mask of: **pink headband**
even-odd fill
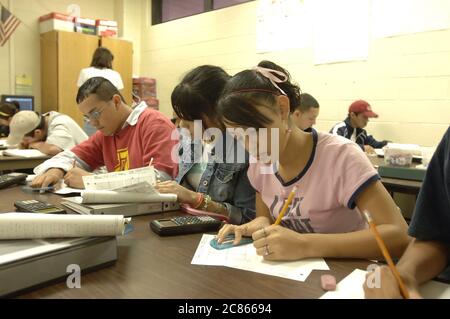
[[[279,71],[271,69],[261,67],[257,66],[252,69],[254,70],[262,75],[268,79],[269,79],[273,86],[277,88],[283,95],[288,95],[275,83],[283,83],[287,81],[288,79],[287,75]],[[278,78],[275,74],[279,75],[282,79]]]

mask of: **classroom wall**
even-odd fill
[[[232,74],[255,65],[262,59],[272,60],[287,68],[299,83],[303,91],[310,93],[317,98],[321,106],[321,112],[317,126],[319,130],[329,131],[332,125],[346,117],[348,106],[353,100],[361,98],[370,102],[374,110],[380,114],[380,118],[372,120],[367,128],[377,139],[386,139],[403,143],[416,143],[427,146],[437,144],[450,122],[450,30],[428,32],[371,40],[368,61],[341,63],[314,66],[312,48],[295,49],[265,54],[256,54],[256,1],[177,20],[154,26],[149,23],[151,14],[149,1],[143,0],[142,18],[143,22],[141,49],[141,75],[157,78],[157,90],[161,110],[168,116],[172,115],[170,100],[171,91],[187,70],[202,64],[211,64],[220,65]]]
[[[1,0],[1,3],[23,22],[16,30],[6,45],[0,48],[0,94],[11,94],[14,92],[16,75],[20,75],[24,74],[31,75],[33,82],[33,93],[38,112],[40,111],[41,103],[40,56],[40,42],[38,18],[50,12],[57,12],[66,13],[69,5],[75,3],[79,5],[81,9],[81,16],[104,19],[114,19],[114,9],[115,1],[105,0],[79,0],[75,1],[71,0]]]
[[[142,9],[145,2],[141,0],[115,0],[115,18],[118,22],[119,28],[119,37],[132,42],[133,44],[133,76],[139,77],[141,69],[141,45],[142,23]]]

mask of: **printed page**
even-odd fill
[[[10,149],[8,150],[3,151],[3,155],[6,156],[12,156],[30,158],[36,158],[45,157],[49,156],[37,150],[33,149]]]
[[[86,190],[114,190],[122,188],[128,186],[137,184],[142,182],[146,182],[151,186],[155,185],[156,181],[156,175],[153,167],[144,167],[142,168],[134,169],[126,171],[106,173],[107,174],[99,174],[93,175],[83,176],[83,180]]]
[[[305,281],[306,279],[313,270],[329,270],[328,266],[323,259],[319,258],[315,259],[308,259],[299,261],[287,262],[265,261],[262,257],[257,255],[255,249],[252,244],[244,245],[222,250],[218,250],[210,246],[210,241],[216,236],[204,234],[195,253],[191,263],[197,265],[210,265],[223,266],[261,273],[299,281]]]
[[[0,239],[27,239],[50,238],[84,237],[105,236],[116,236],[124,234],[126,224],[130,222],[132,218],[125,218],[121,215],[56,215],[28,213],[6,213],[0,215]]]
[[[354,271],[338,283],[335,291],[330,291],[322,295],[321,299],[364,299],[364,293],[363,286],[367,272],[356,268]],[[419,291],[424,298],[437,299],[450,299],[450,285],[434,281],[430,281],[420,286]]]
[[[137,203],[156,202],[173,202],[177,201],[177,194],[160,194],[142,193],[122,192],[102,190],[87,190],[80,193],[83,200],[82,203],[88,204],[101,203],[126,203],[133,202]]]

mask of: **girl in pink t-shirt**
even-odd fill
[[[219,242],[227,235],[234,232],[237,244],[242,236],[252,236],[258,254],[269,260],[295,260],[312,257],[383,258],[374,237],[360,213],[366,210],[370,212],[392,256],[400,256],[408,244],[407,225],[398,208],[380,181],[377,172],[356,144],[341,137],[314,131],[307,133],[297,128],[290,119],[290,114],[299,103],[300,88],[292,83],[288,72],[272,62],[263,61],[255,69],[242,71],[230,79],[224,90],[218,105],[219,111],[228,129],[238,137],[255,160],[248,170],[249,180],[257,192],[256,201],[256,218],[251,222],[241,225],[226,225],[218,232]],[[298,190],[279,226],[273,225],[288,195],[295,186]],[[258,136],[251,143],[252,127]],[[266,136],[260,134],[263,128],[267,129]],[[268,145],[264,151],[263,144]]]

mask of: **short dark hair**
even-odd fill
[[[171,101],[174,111],[179,118],[190,121],[201,119],[203,114],[209,118],[217,120],[217,113],[216,106],[222,91],[230,77],[223,69],[217,66],[207,65],[202,65],[191,70],[184,76],[182,80],[174,89],[171,95]]]
[[[256,70],[245,70],[238,73],[230,79],[224,89],[223,94],[218,103],[218,111],[224,123],[237,124],[247,127],[260,128],[271,123],[271,120],[260,112],[256,106],[264,106],[270,109],[274,110],[273,106],[275,105],[276,99],[281,93],[271,82],[269,79]],[[277,84],[286,94],[289,99],[290,105],[290,112],[294,111],[296,106],[300,104],[300,87],[292,82],[289,72],[280,66],[270,61],[262,61],[257,66],[278,71],[286,75],[287,81]],[[276,73],[272,74],[281,79]]]
[[[19,104],[15,101],[11,102],[4,102],[0,104],[0,119],[2,119],[7,120],[14,116],[19,110],[19,108],[16,104],[16,103]]]
[[[93,67],[101,69],[105,68],[110,69],[112,69],[112,61],[114,60],[114,56],[111,52],[111,51],[104,47],[99,47],[95,50],[91,63],[91,67]]]
[[[311,95],[307,93],[302,93],[300,96],[300,104],[295,108],[303,112],[307,112],[309,109],[314,108],[318,108],[320,107],[319,104],[315,98]]]
[[[34,131],[39,129],[43,130],[44,129],[46,124],[45,121],[45,116],[41,116],[38,112],[35,112],[38,116],[40,120],[40,122],[38,126],[23,136],[34,137]]]
[[[101,77],[93,77],[89,79],[79,88],[76,99],[76,103],[79,104],[85,100],[88,96],[92,94],[96,94],[98,98],[102,101],[108,102],[112,99],[114,95],[119,95],[125,104],[125,100],[119,91],[108,79]]]

